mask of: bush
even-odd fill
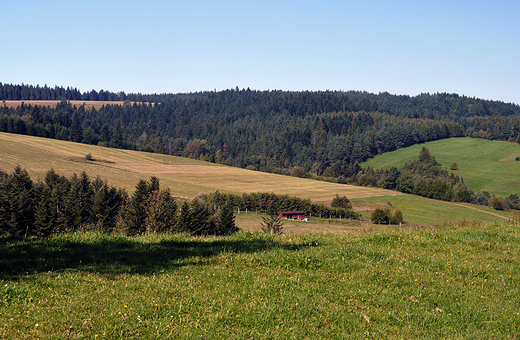
[[[495,209],[496,210],[505,210],[506,206],[506,203],[504,199],[500,197],[497,197],[493,195],[489,199],[489,205]]]
[[[403,222],[403,216],[401,211],[400,210],[396,210],[392,217],[390,219],[390,223],[393,224],[398,224],[402,222]]]
[[[376,208],[372,213],[371,215],[372,223],[377,224],[389,224],[390,220],[390,210],[387,208],[382,209],[380,208]]]
[[[351,209],[352,207],[352,205],[348,198],[345,196],[340,197],[336,194],[331,203],[331,206],[335,208]]]
[[[372,223],[377,224],[398,224],[402,222],[403,222],[403,216],[401,211],[400,210],[396,210],[393,215],[390,210],[391,209],[386,208],[382,209],[383,208],[378,208],[373,211],[371,216],[372,222]]]
[[[281,218],[274,214],[270,214],[272,215],[262,217],[263,221],[261,224],[262,228],[263,233],[278,234],[282,234],[283,224],[281,220]]]
[[[291,176],[300,178],[304,176],[305,175],[305,171],[302,167],[296,166],[291,170]]]

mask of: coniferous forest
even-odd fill
[[[181,156],[261,171],[336,181],[342,183],[378,186],[440,199],[470,202],[475,200],[475,196],[459,178],[451,178],[440,170],[422,178],[401,176],[412,170],[402,169],[373,170],[360,168],[359,163],[378,154],[424,142],[460,136],[520,142],[520,106],[497,101],[491,101],[445,93],[423,94],[414,97],[384,93],[376,94],[354,91],[295,92],[281,91],[257,91],[237,88],[221,91],[180,94],[130,94],[94,90],[83,93],[74,88],[0,84],[0,100],[33,100],[53,99],[62,101],[55,107],[35,106],[25,103],[16,108],[0,106],[0,131],[38,136],[111,147],[131,149]],[[99,109],[74,106],[68,100],[122,100],[124,105],[106,105]],[[434,161],[429,163],[429,168],[437,166]]]

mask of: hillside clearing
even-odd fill
[[[364,167],[369,166],[376,169],[388,169],[392,166],[399,167],[405,163],[417,159],[422,147],[427,147],[436,160],[451,172],[463,178],[470,189],[474,191],[487,191],[491,194],[507,197],[511,194],[520,194],[520,161],[515,160],[520,154],[520,145],[516,143],[470,138],[451,138],[416,145],[380,155],[361,164]],[[457,162],[458,170],[449,170],[450,164]]]
[[[163,187],[169,187],[173,195],[190,199],[199,193],[210,193],[217,190],[230,193],[270,192],[307,198],[315,202],[329,203],[335,195],[346,196],[351,199],[355,210],[363,213],[366,218],[370,217],[371,211],[378,207],[385,207],[390,200],[394,208],[402,210],[406,222],[430,225],[448,223],[456,221],[493,221],[498,219],[497,213],[505,219],[512,217],[510,212],[500,212],[487,208],[436,201],[384,189],[346,185],[252,171],[184,158],[158,154],[108,148],[57,140],[4,133],[0,133],[0,169],[9,173],[17,165],[27,169],[33,179],[43,179],[48,170],[52,168],[58,173],[67,176],[84,171],[91,177],[99,176],[115,186],[124,188],[131,193],[140,179],[148,180],[150,176],[158,176]],[[293,232],[335,231],[358,230],[372,226],[328,225],[320,222],[315,225],[303,224],[287,230]],[[260,218],[250,222],[242,221],[245,230],[259,231]],[[96,161],[88,161],[85,156],[89,153]]]

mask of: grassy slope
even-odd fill
[[[500,221],[504,219],[512,218],[512,213],[505,211],[500,211],[494,210],[488,207],[472,205],[463,203],[454,203],[435,200],[413,195],[401,195],[403,196],[385,197],[373,197],[362,199],[363,203],[371,202],[373,203],[386,204],[390,203],[391,207],[402,211],[404,220],[409,223],[433,224],[440,225],[455,221],[483,221],[487,222]],[[370,217],[370,212],[366,212],[365,216]],[[359,201],[357,198],[353,201]]]
[[[406,220],[414,223],[441,224],[440,220],[444,221],[467,220],[483,220],[488,221],[498,219],[495,215],[484,213],[462,206],[423,199],[386,190],[329,183],[252,171],[178,157],[125,150],[121,150],[35,137],[0,133],[0,169],[9,172],[18,164],[27,169],[33,178],[42,178],[51,167],[60,174],[68,176],[75,172],[79,173],[84,170],[92,177],[98,175],[108,180],[110,184],[133,191],[139,179],[147,179],[153,175],[159,177],[162,186],[170,188],[175,196],[192,197],[199,193],[208,193],[217,190],[236,193],[251,192],[270,192],[293,195],[310,199],[317,202],[330,202],[335,195],[345,195],[351,199],[360,198],[353,205],[359,209],[374,209],[377,203],[402,202],[394,206],[403,211]],[[320,224],[314,227],[303,227],[304,231],[322,230],[324,225]],[[88,153],[100,161],[90,162],[84,159]],[[510,217],[510,213],[503,213],[505,217]],[[345,231],[353,228],[345,226]],[[255,221],[256,229],[260,222]],[[295,226],[294,230],[303,228]]]
[[[515,143],[468,138],[452,138],[416,145],[380,155],[362,164],[363,167],[368,166],[375,168],[389,168],[394,165],[398,167],[406,162],[418,159],[421,148],[425,146],[429,148],[431,154],[445,167],[449,168],[454,161],[460,169],[452,172],[462,177],[471,189],[475,191],[482,190],[505,197],[511,194],[520,194],[520,162],[514,159],[520,155],[520,145]]]
[[[133,191],[139,179],[147,179],[154,174],[160,179],[163,186],[171,188],[174,195],[192,197],[198,193],[208,193],[217,190],[234,193],[253,192],[271,192],[298,196],[320,202],[330,201],[337,194],[349,197],[367,197],[381,195],[399,195],[398,192],[330,183],[252,171],[179,157],[125,150],[121,150],[35,137],[0,133],[0,169],[9,172],[18,164],[28,169],[31,176],[42,178],[51,167],[60,174],[69,176],[74,172],[79,173],[84,170],[92,177],[98,175],[108,180],[110,184]],[[89,152],[93,158],[102,161],[86,162],[85,157]]]
[[[365,233],[288,235],[275,237],[244,232],[225,238],[195,238],[182,235],[150,235],[132,238],[91,233],[64,234],[49,238],[10,242],[0,241],[0,338],[11,339],[73,338],[124,339],[320,339],[517,339],[520,335],[520,226],[491,224],[420,230],[400,230],[396,228]]]

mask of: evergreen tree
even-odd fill
[[[264,233],[275,234],[282,234],[283,232],[283,224],[284,224],[281,219],[281,218],[274,214],[270,214],[267,216],[262,217],[261,228]]]
[[[233,207],[229,204],[224,204],[218,212],[217,211],[216,218],[215,235],[228,235],[236,232],[239,230],[235,223],[235,217],[233,211]]]
[[[132,235],[141,234],[145,232],[146,230],[145,222],[146,218],[146,205],[150,194],[149,185],[146,181],[140,180],[136,186],[136,189],[128,205],[128,213],[127,217],[128,233]]]
[[[177,205],[170,193],[169,189],[164,190],[157,190],[153,191],[148,200],[146,207],[146,217],[145,222],[147,230],[151,232],[164,232],[173,230],[175,224],[175,220]],[[152,182],[150,186],[154,186]]]
[[[46,236],[56,231],[57,227],[57,217],[56,208],[55,208],[51,189],[48,187],[44,187],[41,193],[39,198],[39,202],[37,206],[35,214],[34,233],[39,236]]]

